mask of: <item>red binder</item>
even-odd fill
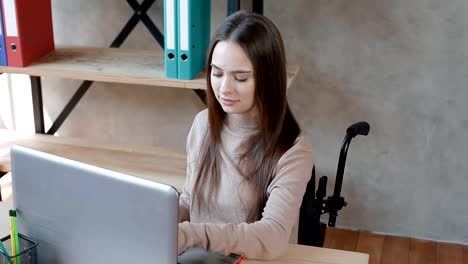
[[[0,0],[2,4],[4,25],[5,30],[4,34],[8,60],[8,66],[19,67],[25,67],[54,50],[54,42],[52,21],[51,0]]]

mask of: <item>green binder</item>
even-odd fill
[[[165,60],[164,58],[165,66],[165,77],[167,78],[178,79],[178,68],[177,61],[178,63],[177,42],[178,33],[177,20],[177,4],[178,0],[163,0],[164,16],[164,48]]]
[[[206,54],[210,40],[211,5],[211,0],[177,0],[178,34],[177,41],[178,39],[178,60],[177,64],[178,70],[178,79],[187,80],[192,79],[203,70],[206,60]]]

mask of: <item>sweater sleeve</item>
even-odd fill
[[[188,185],[189,187],[188,181],[188,177],[186,177],[186,180],[182,189],[182,191],[179,197],[179,222],[190,221],[190,213],[189,215],[190,209],[190,195],[191,195]],[[187,166],[187,175],[189,175],[189,166]]]
[[[199,146],[194,146],[203,140],[201,139],[206,131],[206,127],[207,111],[203,110],[195,117],[191,128],[188,134],[186,144],[187,163],[186,174],[186,179],[179,197],[179,222],[190,221],[191,190],[193,187],[196,175],[193,175],[194,168],[193,168],[196,164],[194,157],[197,156],[193,154],[194,149],[199,149]]]
[[[272,259],[281,255],[287,247],[291,232],[298,219],[300,207],[306,186],[310,178],[313,162],[312,148],[301,134],[295,145],[282,156],[278,163],[276,176],[268,187],[268,199],[260,220],[253,223],[232,224],[196,223],[184,222],[179,224],[179,254],[191,247],[201,247],[209,250],[226,254],[233,253],[241,254],[250,259]]]

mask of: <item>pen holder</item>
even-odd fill
[[[37,264],[37,253],[36,249],[38,244],[25,236],[21,234],[18,234],[20,247],[19,253],[12,257],[12,249],[11,244],[10,235],[0,239],[0,243],[4,244],[0,249],[4,249],[0,251],[0,264]],[[7,252],[4,252],[5,248]]]

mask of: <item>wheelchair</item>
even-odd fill
[[[320,221],[321,215],[329,213],[328,227],[335,227],[337,212],[347,205],[344,197],[341,197],[341,190],[345,165],[346,161],[347,153],[351,140],[358,135],[368,135],[371,126],[366,122],[362,121],[352,125],[346,130],[346,134],[341,146],[333,195],[325,198],[326,194],[327,176],[322,176],[319,180],[317,190],[315,187],[316,180],[315,173],[315,165],[314,165],[311,178],[307,185],[306,191],[304,195],[300,211],[299,223],[298,244],[305,245],[322,247],[324,243],[327,224]]]

